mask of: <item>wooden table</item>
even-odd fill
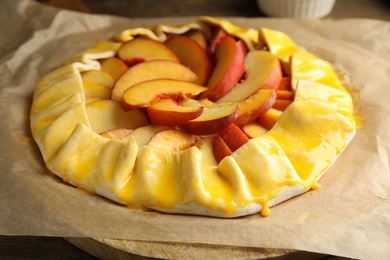
[[[200,15],[244,17],[265,17],[258,9],[255,0],[200,0],[194,1],[172,0],[163,0],[159,1],[153,0],[83,0],[40,0],[40,3],[55,6],[61,8],[85,12],[103,14],[109,14],[127,17],[160,17],[183,16],[196,16]],[[60,258],[69,259],[96,259],[95,257],[81,250],[64,239],[56,237],[22,237],[0,236],[0,257],[3,259],[56,259]],[[368,18],[386,20],[390,20],[390,5],[387,0],[337,0],[336,4],[333,10],[326,18],[336,19],[349,18]],[[145,259],[140,256],[135,259]]]

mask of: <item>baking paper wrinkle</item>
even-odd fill
[[[187,22],[194,22],[194,18],[128,19],[78,13],[47,8],[28,0],[16,1],[8,0],[5,5],[9,9],[0,20],[14,20],[15,16],[24,17],[18,21],[11,46],[5,46],[1,40],[0,81],[0,120],[2,127],[0,138],[1,147],[0,184],[0,235],[28,235],[94,237],[137,240],[211,244],[254,247],[290,248],[362,259],[384,259],[390,255],[390,180],[389,159],[390,127],[388,98],[390,94],[389,83],[390,61],[390,23],[381,21],[352,19],[334,21],[330,20],[298,21],[283,19],[260,19],[228,18],[238,25],[252,28],[267,27],[285,32],[301,46],[321,57],[329,57],[332,64],[339,64],[348,72],[353,90],[361,93],[361,99],[358,104],[363,122],[351,144],[319,182],[323,187],[292,199],[272,208],[270,216],[266,218],[256,215],[234,219],[215,219],[207,217],[173,215],[129,209],[66,184],[50,173],[45,167],[29,130],[28,110],[31,104],[31,96],[39,78],[57,66],[66,58],[86,49],[95,43],[109,38],[119,29],[160,24],[181,24]],[[5,39],[7,31],[0,31],[0,39]],[[34,18],[34,25],[29,27],[27,22]]]

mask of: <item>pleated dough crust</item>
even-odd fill
[[[151,28],[139,28],[126,30],[116,33],[112,39],[99,43],[83,52],[67,59],[58,69],[44,76],[35,90],[30,116],[32,134],[40,149],[45,163],[50,170],[65,181],[122,204],[139,208],[147,208],[162,212],[199,215],[228,218],[248,215],[260,212],[266,216],[268,208],[308,191],[334,163],[353,138],[356,130],[353,114],[353,106],[351,97],[341,84],[330,64],[299,48],[283,33],[266,29],[256,30],[249,28],[240,28],[225,20],[208,17],[200,17],[197,23],[178,26],[161,25]],[[244,41],[251,50],[259,44],[268,45],[269,50],[278,57],[284,66],[290,66],[297,87],[295,99],[288,111],[283,113],[284,117],[263,137],[254,138],[231,155],[222,160],[219,164],[206,156],[200,147],[193,147],[186,151],[173,154],[153,148],[147,147],[147,140],[155,133],[166,128],[150,130],[146,122],[140,121],[133,127],[138,129],[126,140],[114,140],[105,138],[96,133],[92,129],[86,107],[86,99],[81,72],[100,69],[100,64],[98,60],[114,56],[122,42],[128,41],[140,34],[159,41],[164,41],[169,33],[183,33],[192,29],[203,30],[206,35],[210,33],[211,27],[217,26],[223,28],[230,34]],[[290,130],[288,125],[303,126],[310,134],[310,126],[322,121],[310,121],[318,115],[333,124],[341,124],[339,129],[325,129],[323,142],[317,137],[298,136],[308,148],[314,140],[324,147],[321,151],[315,147],[311,150],[297,150],[285,141],[284,132],[294,135],[294,129]],[[154,168],[140,161],[140,157],[149,159],[153,156],[165,156],[180,169],[169,169],[166,174],[170,176],[176,174],[179,180],[168,182],[164,179],[164,172],[152,172]],[[223,192],[219,193],[207,183],[205,171],[209,171],[215,183],[224,183]],[[315,164],[311,172],[307,170],[307,165],[298,161],[303,154]],[[308,73],[313,68],[324,73],[325,77],[318,79],[309,78]],[[286,46],[286,51],[274,50],[273,45],[279,41]],[[158,181],[164,182],[166,186],[154,184],[153,175],[160,174]],[[256,169],[257,163],[267,165],[268,169]],[[302,110],[307,106],[315,112],[306,113]],[[320,156],[322,151],[329,160],[325,162]],[[172,188],[172,195],[165,188]],[[302,68],[302,63],[311,65]],[[143,172],[139,169],[149,169]],[[247,160],[246,155],[252,158]]]

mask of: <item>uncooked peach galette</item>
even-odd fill
[[[270,207],[318,186],[317,182],[351,141],[356,130],[353,114],[353,102],[331,65],[298,46],[285,33],[265,28],[256,29],[239,27],[226,20],[200,16],[196,22],[178,26],[159,25],[151,28],[136,28],[118,32],[111,38],[65,60],[61,66],[44,76],[35,90],[30,114],[32,134],[39,147],[48,169],[67,182],[132,208],[157,210],[163,212],[213,216],[229,218],[257,213],[268,216]]]

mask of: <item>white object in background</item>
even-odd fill
[[[336,0],[257,0],[258,6],[266,15],[277,17],[302,18],[321,18],[329,14],[332,10]]]

